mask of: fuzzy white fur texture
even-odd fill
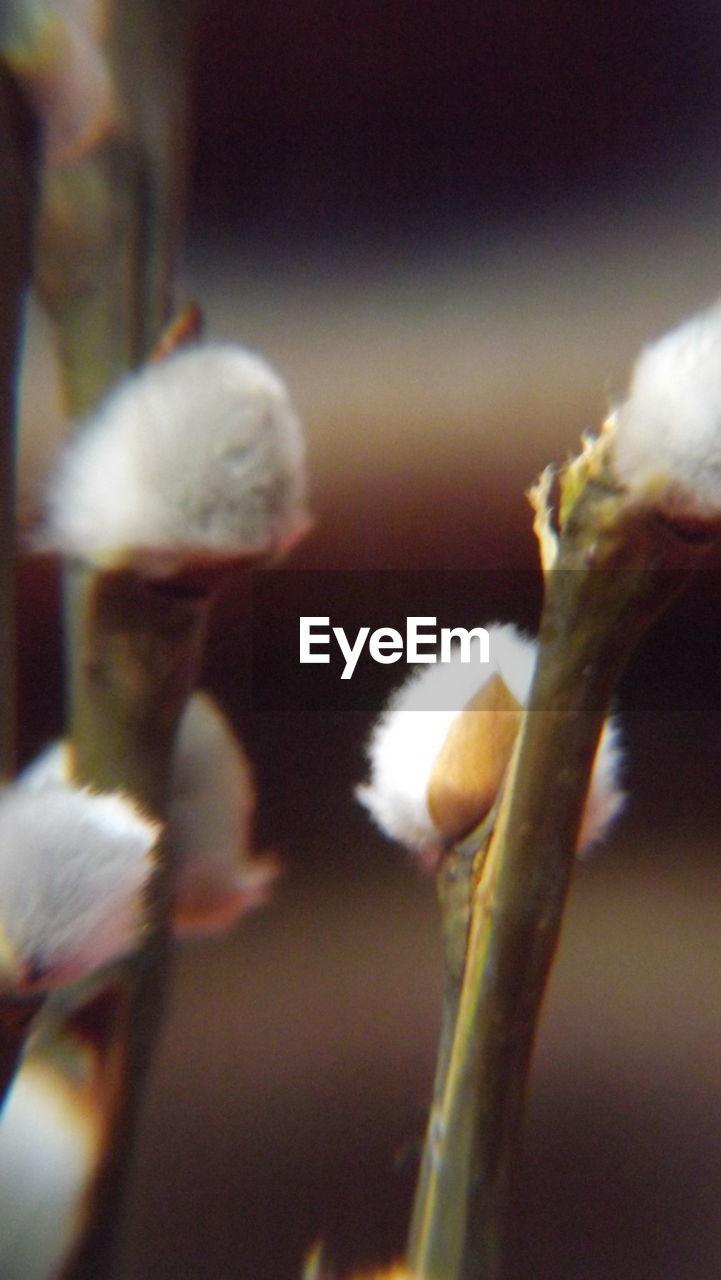
[[[635,496],[680,517],[718,518],[721,513],[721,301],[644,348],[634,368],[628,397],[615,413],[614,457],[619,477]]]
[[[190,699],[181,721],[174,754],[168,822],[168,848],[178,870],[173,905],[173,928],[178,935],[202,934],[226,927],[243,913],[266,900],[278,870],[274,859],[252,854],[252,839],[256,792],[252,768],[243,747],[220,708],[207,693],[196,693]]]
[[[450,663],[424,666],[414,673],[394,692],[373,731],[367,749],[370,771],[370,781],[356,790],[358,798],[384,833],[409,848],[427,856],[437,849],[441,838],[428,812],[427,789],[433,767],[454,720],[479,689],[495,675],[500,675],[513,695],[522,704],[526,701],[532,680],[535,661],[535,645],[510,625],[492,624],[488,628],[491,661],[480,672],[477,664],[461,662],[458,654]]]
[[[174,932],[180,936],[204,935],[230,926],[241,915],[266,901],[279,871],[275,858],[253,853],[252,834],[256,794],[252,767],[242,745],[221,709],[209,694],[196,691],[189,700],[180,722],[174,751],[166,831],[167,852],[174,864],[175,874],[171,914]],[[68,745],[57,741],[26,768],[19,781],[26,787],[36,790],[68,780],[72,773]]]
[[[392,696],[373,731],[366,751],[371,771],[369,782],[357,789],[356,795],[383,833],[419,854],[429,867],[444,845],[443,833],[436,828],[428,809],[428,788],[433,768],[455,718],[487,681],[498,674],[522,707],[527,703],[536,662],[536,642],[518,632],[512,625],[489,624],[491,660],[479,679],[479,667],[456,660],[448,664],[436,663],[412,675]],[[615,722],[607,721],[599,744],[578,844],[579,855],[584,856],[605,834],[625,799],[617,784],[621,757],[619,730]]]
[[[49,489],[43,545],[104,568],[135,566],[153,575],[167,576],[198,560],[274,553],[293,542],[307,526],[304,437],[282,380],[260,356],[231,343],[202,343],[184,348],[122,380],[68,442]]]
[[[144,922],[144,893],[154,867],[153,851],[161,828],[144,817],[130,800],[118,794],[100,794],[56,780],[39,790],[19,782],[0,791],[0,924],[4,943],[16,961],[20,988],[42,990],[74,979],[124,955],[137,945]]]

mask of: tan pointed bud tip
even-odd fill
[[[209,574],[229,561],[272,559],[293,545],[308,529],[304,435],[284,384],[269,364],[256,354],[232,343],[202,342],[188,345],[124,378],[70,439],[49,489],[46,529],[37,545],[82,559],[102,569],[132,568],[154,579]]]
[[[448,841],[455,841],[467,834],[481,822],[493,805],[511,756],[523,714],[521,705],[507,687],[500,675],[496,674],[483,685],[453,721],[433,767],[428,785],[428,811],[435,826]]]
[[[149,357],[149,363],[160,363],[186,346],[200,341],[204,332],[205,323],[203,311],[196,301],[190,301],[182,306],[165,326]]]
[[[154,850],[162,828],[142,814],[131,800],[119,794],[101,794],[61,782],[26,786],[19,782],[0,793],[0,917],[6,954],[16,958],[14,983],[9,973],[6,988],[22,993],[52,989],[121,958],[139,944],[145,924],[145,893],[155,865]]]
[[[469,831],[490,808],[503,775],[520,721],[520,709],[527,700],[535,664],[536,645],[510,625],[489,625],[489,663],[463,662],[457,653],[449,662],[438,662],[411,676],[393,695],[373,731],[367,749],[371,778],[355,793],[382,831],[421,856],[422,865],[431,870],[443,848],[460,834]]]

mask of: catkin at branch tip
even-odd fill
[[[674,515],[716,520],[721,516],[721,300],[644,348],[635,365],[627,399],[616,409],[613,454],[616,472],[633,497]]]
[[[232,343],[201,343],[185,348],[124,378],[81,426],[65,448],[49,488],[46,525],[39,539],[41,545],[103,568],[135,567],[156,577],[172,574],[197,561],[275,554],[294,542],[307,528],[305,446],[301,427],[282,380],[260,356]]]

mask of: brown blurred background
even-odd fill
[[[638,345],[719,293],[721,204],[719,17],[706,5],[511,3],[224,3],[208,0],[194,42],[194,150],[183,294],[203,301],[212,331],[261,349],[285,373],[307,424],[317,528],[292,561],[299,569],[498,569],[492,600],[478,593],[477,621],[496,615],[531,627],[538,611],[536,556],[524,490],[548,460],[561,459],[621,391]],[[322,1234],[340,1270],[389,1258],[401,1251],[432,1072],[440,982],[433,887],[367,824],[353,800],[372,712],[254,713],[247,696],[247,592],[228,590],[218,608],[205,674],[252,747],[261,789],[259,843],[281,852],[287,870],[275,903],[227,938],[181,948],[172,1006],[147,1100],[133,1203],[127,1274],[133,1280],[292,1280],[304,1250]],[[721,1274],[721,867],[719,860],[721,560],[684,597],[634,658],[618,697],[627,728],[629,807],[605,853],[578,869],[534,1071],[513,1280],[706,1280]],[[39,561],[21,567],[23,754],[28,755],[61,727],[55,567]],[[21,473],[23,510],[31,511],[61,430],[47,331],[33,314],[25,383]]]

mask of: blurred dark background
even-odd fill
[[[615,194],[648,193],[648,183],[678,175],[704,153],[719,122],[718,37],[704,4],[662,8],[646,0],[631,7],[616,0],[603,6],[536,0],[528,4],[413,4],[408,0],[340,6],[303,0],[289,8],[256,0],[238,7],[212,0],[204,8],[197,39],[195,201],[199,217],[225,220],[249,233],[272,230],[300,247],[335,232],[402,242],[409,236],[446,237],[461,228],[477,234],[499,219],[537,218],[545,206]]]
[[[715,298],[721,284],[720,17],[710,4],[445,3],[207,3],[194,36],[191,187],[182,293],[202,300],[213,331],[261,349],[285,373],[307,425],[317,527],[288,568],[480,571],[474,616],[535,624],[539,598],[536,554],[524,490],[548,460],[561,460],[620,393],[639,344]],[[259,845],[280,851],[286,870],[276,902],[225,939],[182,947],[172,1007],[147,1101],[132,1212],[128,1278],[275,1280],[298,1278],[302,1252],[321,1235],[342,1273],[401,1253],[433,1065],[440,983],[433,886],[371,828],[353,800],[373,710],[259,712],[248,698],[248,591],[228,588],[217,608],[205,678],[234,717],[254,756],[260,785]],[[618,694],[627,734],[628,809],[606,851],[578,870],[542,1028],[533,1083],[512,1280],[701,1280],[721,1274],[721,973],[719,562],[696,582],[635,656]],[[55,566],[34,561],[21,569],[23,752],[28,755],[61,728]],[[21,468],[23,502],[31,509],[60,432],[52,359],[40,316],[30,326]],[[327,610],[352,608],[352,585]],[[286,624],[298,626],[295,597]]]

